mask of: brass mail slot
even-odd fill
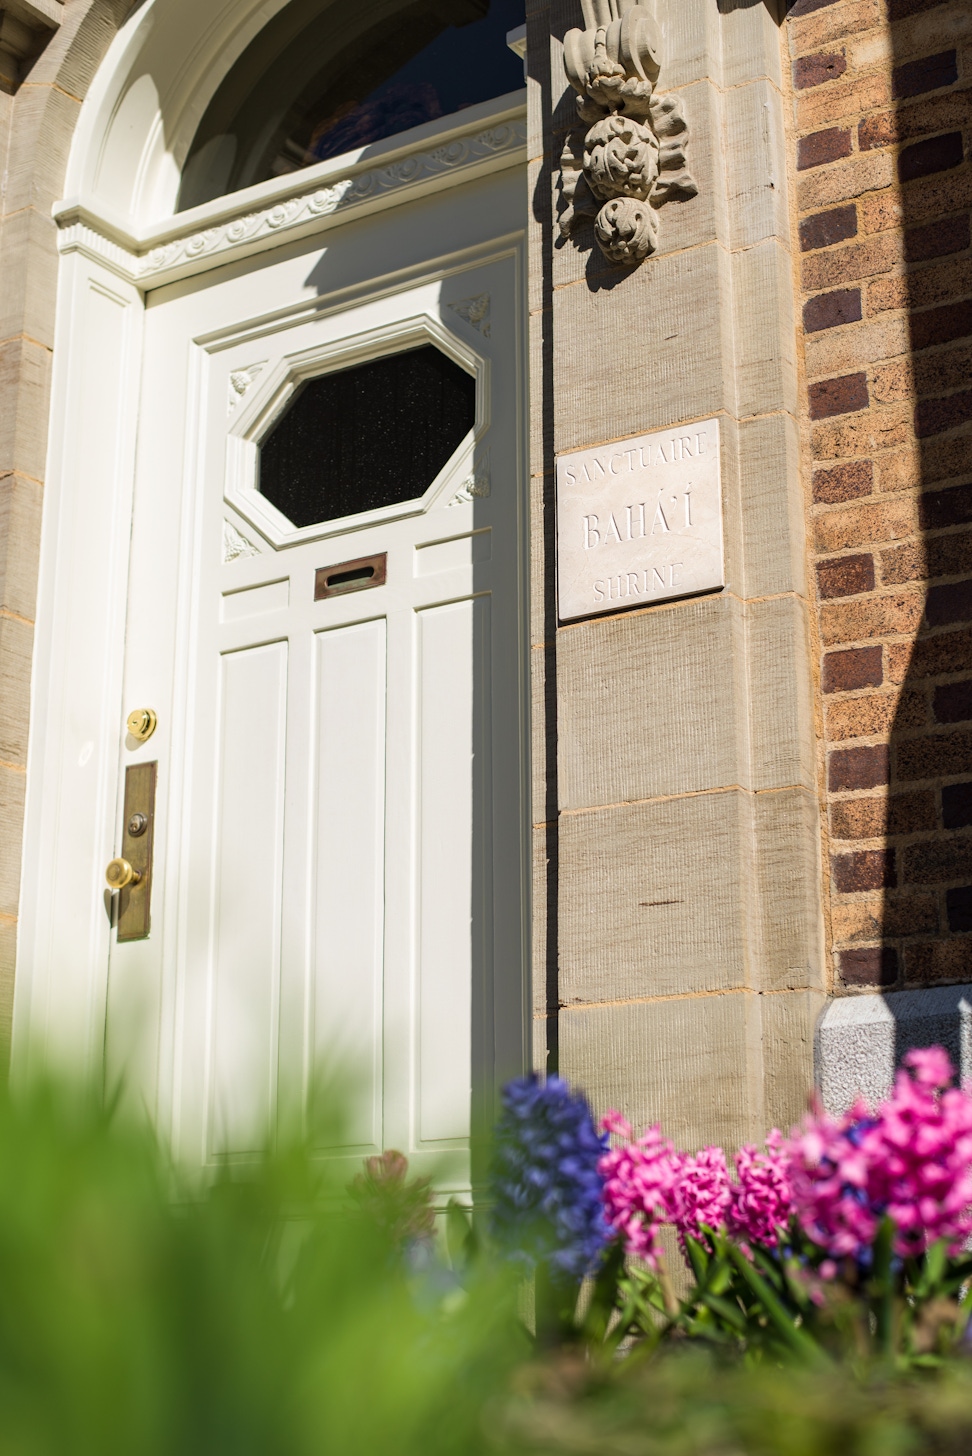
[[[314,601],[379,586],[386,583],[387,563],[387,553],[381,553],[368,557],[347,561],[316,570]]]

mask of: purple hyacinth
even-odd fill
[[[607,1136],[597,1135],[587,1101],[556,1076],[543,1081],[535,1073],[508,1083],[503,1093],[503,1110],[496,1129],[496,1146],[491,1171],[491,1230],[498,1244],[531,1263],[546,1262],[553,1273],[579,1280],[594,1268],[601,1256],[609,1233],[603,1212],[603,1179],[597,1166],[607,1146]]]

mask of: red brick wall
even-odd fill
[[[791,61],[805,369],[805,454],[809,487],[809,531],[816,581],[829,931],[836,990],[972,981],[972,248],[972,2],[964,0],[796,0],[786,22]]]

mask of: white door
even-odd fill
[[[525,1061],[522,377],[519,238],[495,235],[521,209],[522,177],[507,173],[422,205],[393,224],[377,219],[328,234],[328,248],[306,242],[149,295],[146,317],[126,643],[125,709],[154,708],[160,726],[144,745],[128,739],[123,765],[159,762],[150,936],[111,946],[105,1075],[125,1081],[169,1125],[180,1154],[196,1164],[254,1153],[281,1104],[305,1103],[316,1082],[338,1070],[351,1095],[347,1125],[329,1140],[350,1157],[395,1145],[451,1187],[467,1186],[469,1132],[501,1080]],[[389,502],[337,492],[351,514],[329,514],[335,480],[320,479],[321,507],[294,520],[261,490],[261,453],[316,381],[394,358],[397,369],[430,362],[469,400],[471,424],[418,494]],[[419,450],[413,423],[377,388],[365,446],[409,470]],[[317,442],[297,432],[276,478]]]

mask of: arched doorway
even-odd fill
[[[388,1143],[447,1168],[447,1184],[466,1185],[468,1131],[498,1080],[525,1061],[524,575],[522,214],[524,200],[522,95],[515,89],[471,101],[454,90],[404,130],[389,129],[388,87],[425,57],[434,90],[437,45],[502,39],[488,6],[234,4],[218,8],[152,0],[118,36],[81,115],[71,166],[72,199],[60,209],[62,261],[52,460],[43,560],[16,1042],[65,1049],[139,1095],[189,1162],[248,1155],[282,1094],[301,1096],[336,1056],[354,1066],[357,1091],[343,1150],[356,1156]],[[312,31],[326,63],[305,77],[296,121],[274,98],[280,61]],[[328,35],[339,56],[385,58],[328,110]],[[104,899],[104,868],[124,856],[141,878]],[[158,718],[149,738],[126,733],[127,715],[147,708]]]

